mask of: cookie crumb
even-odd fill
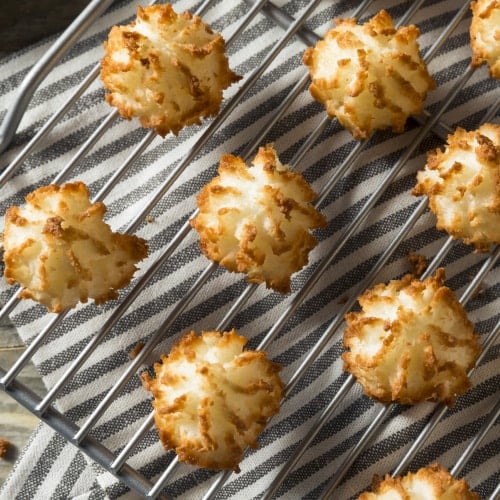
[[[132,349],[129,354],[130,359],[135,359],[139,353],[140,353],[143,348],[145,344],[142,342],[138,342]]]
[[[410,264],[411,268],[411,273],[417,277],[421,277],[427,268],[428,266],[428,261],[427,257],[423,256],[424,255],[417,254],[412,251],[410,251],[408,256],[408,260]]]
[[[7,453],[11,445],[11,444],[8,440],[1,438],[0,439],[0,458],[3,458]]]

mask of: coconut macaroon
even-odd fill
[[[472,52],[472,59],[471,63],[473,67],[478,67],[486,62],[489,67],[489,73],[493,78],[500,79],[500,0],[477,0],[472,2],[471,1],[472,17],[470,28],[470,40]]]
[[[279,374],[281,367],[268,359],[263,351],[243,350],[247,340],[233,330],[228,332],[207,331],[197,335],[193,332],[186,334],[173,347],[168,355],[161,356],[161,362],[154,365],[155,377],[153,378],[146,372],[142,373],[143,386],[153,394],[154,417],[161,442],[167,450],[174,449],[180,460],[196,466],[218,470],[222,469],[239,471],[239,464],[247,447],[257,447],[257,438],[264,428],[268,419],[278,412],[283,393],[283,384]]]
[[[147,256],[147,244],[143,239],[133,235],[114,233],[103,220],[106,209],[102,202],[90,203],[88,188],[80,181],[59,186],[53,185],[41,187],[26,196],[26,204],[21,207],[13,206],[6,211],[3,237],[5,276],[9,284],[19,283],[23,288],[18,297],[32,299],[44,305],[52,312],[60,312],[64,309],[73,307],[79,302],[85,302],[91,297],[97,304],[117,298],[119,289],[128,284],[137,268],[136,264]]]
[[[344,344],[348,351],[343,354],[344,368],[356,377],[367,395],[384,403],[397,402],[404,404],[413,404],[426,400],[440,401],[450,406],[454,403],[456,396],[466,391],[470,385],[468,371],[473,367],[480,352],[480,345],[472,324],[468,319],[464,310],[451,290],[444,285],[444,270],[439,269],[436,274],[422,281],[415,279],[412,275],[384,284],[379,284],[363,293],[358,299],[362,310],[346,314],[346,328],[344,334]]]
[[[488,252],[492,244],[500,244],[500,125],[488,123],[476,130],[468,132],[461,128],[450,134],[444,151],[437,149],[428,153],[426,168],[418,172],[416,185],[413,191],[415,195],[428,195],[430,208],[437,218],[437,228],[446,231],[452,236],[474,246],[476,251]]]
[[[420,469],[415,473],[410,472],[403,476],[392,477],[387,474],[383,480],[376,475],[374,478],[371,492],[364,492],[358,498],[358,500],[375,500],[379,499],[394,500],[419,500],[424,498],[428,500],[479,500],[479,495],[471,491],[465,479],[456,480],[448,471],[438,464],[432,464]]]
[[[253,166],[248,167],[241,158],[225,154],[220,160],[219,175],[204,187],[197,198],[199,213],[190,223],[200,235],[200,247],[206,256],[231,271],[246,273],[247,281],[255,283],[266,283],[267,287],[283,293],[289,293],[291,275],[307,264],[309,252],[316,246],[318,240],[309,232],[326,224],[325,217],[309,203],[317,196],[301,174],[292,172],[280,162],[271,144],[260,148],[253,161]]]
[[[197,16],[192,16],[188,11],[178,15],[169,3],[138,8],[136,20],[125,26],[114,26],[109,33],[108,40],[104,43],[105,55],[101,63],[101,79],[107,91],[106,99],[126,120],[136,116],[144,127],[153,129],[163,137],[170,132],[177,134],[184,126],[201,123],[201,118],[213,116],[219,112],[223,90],[240,79],[228,66],[223,37],[214,31]]]
[[[308,66],[311,79],[310,91],[313,97],[324,105],[329,116],[334,117],[358,139],[368,138],[375,130],[389,128],[398,133],[403,131],[407,118],[411,115],[421,113],[428,91],[435,89],[435,83],[429,74],[426,65],[420,56],[418,43],[419,29],[413,25],[396,29],[390,16],[386,11],[382,10],[364,25],[357,25],[355,19],[337,19],[334,27],[313,47],[306,49],[303,58],[304,64]]]

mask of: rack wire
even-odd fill
[[[154,425],[151,412],[138,426],[135,433],[119,452],[112,451],[91,435],[98,422],[131,380],[151,358],[164,337],[213,277],[218,267],[211,263],[198,275],[187,292],[175,304],[162,324],[150,335],[141,351],[128,365],[83,423],[79,424],[57,409],[55,403],[95,351],[116,326],[159,271],[179,249],[190,233],[189,219],[196,214],[196,209],[133,284],[98,330],[74,357],[62,376],[40,397],[17,380],[20,373],[50,336],[67,318],[69,311],[48,318],[46,326],[36,334],[24,352],[9,369],[0,368],[0,386],[6,392],[130,488],[149,499],[167,495],[169,481],[182,465],[174,457],[159,477],[148,479],[127,462]],[[356,206],[357,214],[337,233],[334,246],[328,250],[290,298],[281,302],[279,315],[273,325],[261,338],[257,348],[272,351],[273,342],[278,339],[311,292],[356,236],[388,190],[431,134],[443,141],[452,129],[443,119],[475,72],[468,67],[433,108],[417,118],[416,135],[400,153],[373,193]],[[203,128],[188,153],[151,196],[144,208],[129,221],[125,231],[134,234],[141,226],[145,218],[168,194],[182,174],[219,130],[224,122],[236,112],[246,96],[269,69],[292,39],[298,38],[306,45],[311,45],[321,37],[308,27],[320,1],[309,1],[293,17],[285,9],[265,0],[247,0],[248,9],[233,32],[225,35],[228,48],[232,46],[257,17],[262,15],[283,29],[283,34],[224,105],[219,115]],[[426,211],[426,200],[421,200],[414,208],[367,273],[349,292],[349,296],[324,327],[315,344],[302,358],[286,383],[285,400],[291,396],[298,385],[332,342],[342,326],[344,315],[355,306],[357,296],[376,281]],[[30,81],[21,89],[22,95],[15,109],[15,116],[2,123],[2,149],[6,148],[13,135],[29,97],[46,74],[75,42],[75,34],[80,35],[111,3],[94,0],[56,44],[53,49],[35,69]],[[356,380],[350,376],[339,379],[340,385],[334,397],[317,413],[308,426],[308,430],[267,486],[264,499],[285,494],[284,485],[327,424],[340,409],[346,397],[353,392]],[[354,463],[389,422],[397,406],[377,404],[375,417],[336,466],[328,483],[322,486],[321,496],[331,497],[348,474]],[[97,63],[75,91],[1,173],[0,188],[10,181],[97,77],[100,69]],[[248,160],[253,152],[269,135],[306,88],[309,81],[306,70],[246,145],[240,156]],[[319,191],[316,205],[320,210],[347,174],[357,166],[370,141],[357,142],[344,156]],[[93,201],[104,200],[117,184],[148,150],[157,136],[148,131],[95,195]],[[118,118],[117,111],[111,111],[54,179],[53,183],[61,183],[72,177],[78,163],[87,156]],[[449,409],[436,404],[426,424],[392,472],[393,475],[404,473]],[[497,401],[451,471],[457,478],[467,462],[497,421],[500,407]],[[437,39],[425,50],[424,59],[430,64],[456,29],[469,15],[469,2],[463,2]],[[459,299],[465,306],[498,263],[498,246],[478,264],[478,271]],[[331,119],[323,118],[297,149],[288,164],[297,168],[317,145],[331,125]],[[218,322],[217,330],[228,329],[259,287],[250,283]],[[431,274],[444,263],[456,243],[449,237],[430,263],[423,277]],[[230,478],[231,473],[216,474],[204,495],[204,499],[215,498]],[[414,0],[404,11],[397,21],[399,25],[409,23],[426,2]],[[372,13],[378,2],[366,0],[349,12],[350,16],[362,19]],[[499,326],[499,321],[483,339],[483,350],[477,367],[498,339]],[[14,290],[0,312],[2,319],[12,314],[20,303]],[[482,122],[495,120],[500,102],[497,97],[482,118]],[[213,8],[214,1],[206,0],[196,7],[197,14],[203,15]],[[491,497],[498,495],[498,486]]]

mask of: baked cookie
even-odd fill
[[[265,282],[267,286],[282,293],[289,292],[291,275],[307,264],[309,252],[316,246],[317,240],[310,234],[310,230],[324,226],[327,220],[310,203],[316,195],[301,174],[292,172],[280,162],[274,148],[269,145],[259,149],[252,166],[248,167],[241,158],[226,154],[221,158],[218,176],[205,186],[197,197],[199,214],[190,222],[199,234],[201,251],[210,259],[233,272],[245,272],[248,282],[261,283]]]
[[[73,307],[79,302],[86,302],[90,297],[99,304],[117,297],[119,289],[128,284],[137,268],[135,264],[145,258],[148,251],[146,242],[138,236],[114,233],[103,220],[106,209],[102,202],[90,203],[87,187],[80,181],[59,186],[51,185],[42,187],[26,196],[26,204],[20,207],[14,206],[6,211],[3,237],[5,276],[9,284],[19,283],[23,288],[18,297],[32,299],[44,305],[52,312],[60,312],[64,309]]]
[[[415,473],[410,472],[404,476],[392,478],[389,474],[383,479],[375,475],[372,487],[372,492],[364,492],[358,498],[358,500],[375,500],[379,499],[392,500],[418,500],[422,499],[431,500],[479,500],[479,495],[471,491],[467,482],[463,479],[457,480],[445,469],[441,466],[437,464],[433,464],[422,468]]]
[[[136,20],[125,26],[113,26],[105,43],[105,55],[101,63],[101,79],[107,91],[106,99],[126,120],[136,116],[144,127],[153,129],[162,137],[170,132],[177,134],[184,126],[201,123],[201,119],[216,115],[219,111],[224,89],[240,79],[229,67],[225,51],[225,42],[221,35],[215,32],[197,16],[193,16],[188,12],[177,14],[169,3],[138,8]]]
[[[144,387],[153,394],[154,417],[161,442],[167,450],[174,449],[180,461],[201,467],[218,470],[222,469],[239,471],[239,464],[247,447],[257,447],[257,438],[264,428],[269,418],[278,412],[283,393],[283,384],[279,376],[280,366],[269,360],[263,351],[242,350],[247,340],[233,330],[228,332],[207,331],[197,335],[193,332],[186,334],[173,347],[168,355],[161,356],[161,363],[154,364],[155,378],[144,372],[142,377]]]
[[[435,83],[429,74],[426,65],[420,56],[418,43],[419,29],[413,25],[396,29],[390,16],[386,11],[382,10],[370,20],[362,25],[356,24],[356,19],[337,19],[334,27],[314,47],[310,47],[304,52],[303,61],[309,69],[311,80],[310,91],[313,97],[324,105],[329,116],[337,118],[343,127],[349,130],[356,139],[367,139],[375,130],[389,128],[398,133],[403,131],[408,117],[422,112],[423,104],[429,91],[435,88]]]
[[[468,319],[464,310],[451,290],[444,285],[444,270],[439,269],[436,274],[422,281],[415,279],[412,275],[384,284],[379,284],[363,293],[358,299],[362,311],[351,312],[346,315],[346,328],[344,334],[344,344],[348,351],[343,354],[344,369],[354,375],[368,396],[385,403],[396,402],[403,404],[413,404],[426,400],[440,401],[451,406],[457,395],[464,393],[470,386],[468,372],[474,365],[481,349],[472,324]]]
[[[500,79],[500,0],[477,0],[471,2],[472,18],[470,28],[470,40],[472,52],[472,59],[471,63],[473,67],[478,67],[486,62],[489,67],[489,73],[493,78]]]
[[[437,218],[437,228],[446,231],[452,236],[474,246],[476,251],[487,252],[493,244],[500,244],[500,125],[488,123],[476,130],[468,132],[461,128],[450,134],[444,151],[438,149],[428,153],[426,168],[418,172],[416,185],[413,191],[415,195],[428,195],[430,208]]]

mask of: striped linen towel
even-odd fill
[[[303,441],[346,380],[341,361],[343,304],[353,296],[421,202],[412,195],[416,171],[424,165],[427,151],[444,144],[443,131],[459,126],[472,130],[482,122],[498,98],[499,88],[484,66],[473,73],[445,110],[438,124],[414,147],[423,125],[410,119],[403,134],[378,133],[361,147],[358,155],[324,198],[320,207],[330,224],[316,234],[319,240],[307,267],[293,277],[291,294],[283,296],[257,286],[229,326],[250,339],[249,347],[256,347],[273,327],[275,334],[267,348],[270,358],[283,365],[283,379],[291,380],[317,342],[323,344],[315,360],[295,383],[281,409],[260,437],[258,450],[249,450],[238,474],[229,475],[217,498],[254,498],[262,496],[287,461],[297,453]],[[247,148],[273,142],[282,162],[292,162],[309,135],[325,118],[324,111],[304,86],[259,144],[253,144],[306,71],[301,59],[306,46],[304,38],[293,36],[180,174],[150,212],[143,209],[204,134],[211,121],[183,130],[178,137],[154,138],[139,159],[134,162],[105,197],[108,224],[123,231],[138,214],[145,214],[135,233],[148,240],[151,254],[118,301],[97,307],[93,303],[75,308],[51,333],[32,358],[48,389],[66,373],[74,358],[95,335],[146,270],[156,262],[194,211],[197,191],[214,176],[221,154],[242,154]],[[199,250],[196,235],[191,230],[168,259],[164,262],[55,401],[55,408],[81,426],[130,363],[129,354],[135,345],[161,330],[161,341],[141,368],[149,367],[183,332],[213,329],[247,287],[243,278],[217,267],[179,315],[170,321],[178,303],[210,264]],[[0,492],[1,498],[135,498],[139,495],[42,422]],[[321,427],[277,492],[285,498],[319,498],[350,451],[382,409],[380,404],[370,400],[355,383]],[[53,69],[35,93],[12,144],[0,157],[1,166],[10,163],[51,115],[64,102],[103,55],[102,44],[111,25],[127,23],[134,15],[137,3],[123,0],[113,4]],[[28,192],[53,180],[70,162],[96,127],[111,113],[98,78],[2,189],[1,208],[20,203]],[[473,375],[471,389],[446,412],[409,465],[411,470],[436,461],[450,469],[485,421],[498,398],[498,343],[494,343]],[[411,407],[392,405],[373,438],[349,468],[335,491],[338,498],[350,498],[370,486],[373,475],[392,472],[439,406],[429,402]],[[73,168],[67,179],[84,181],[95,196],[148,133],[135,123],[116,118],[92,149]],[[91,436],[118,454],[151,411],[151,402],[136,373],[91,430]],[[336,120],[330,120],[294,166],[320,194],[348,156],[360,147]],[[425,107],[431,117],[440,111],[449,93],[467,72],[470,64],[469,29],[470,15],[468,11],[429,62],[429,70],[439,86],[428,96]],[[285,30],[261,12],[227,48],[232,69],[246,78],[225,92],[224,106],[234,98],[239,88],[282,39]],[[432,260],[448,239],[445,233],[436,230],[434,216],[426,209],[373,279],[382,283],[410,271],[408,256],[411,251]],[[0,60],[0,119],[4,116],[23,77],[54,41],[52,37]],[[498,426],[489,432],[462,472],[481,497],[491,496],[498,482]],[[420,5],[410,19],[421,31],[419,44],[425,55],[465,3],[454,0],[429,0]],[[483,280],[481,292],[468,300],[466,308],[482,340],[494,329],[499,319],[500,268],[495,264]],[[440,265],[446,268],[447,284],[460,296],[488,256],[473,253],[470,248],[456,241]],[[127,462],[153,482],[174,458],[163,450],[152,427]],[[180,465],[168,480],[167,493],[173,497],[202,498],[218,473]],[[214,0],[203,18],[229,40],[252,2]],[[29,344],[53,318],[40,306],[25,300],[10,315],[24,341]],[[320,1],[304,26],[321,36],[331,27],[332,18],[353,16],[358,1]],[[363,21],[385,7],[397,22],[412,5],[409,1],[368,1]],[[288,15],[298,18],[310,4],[306,0],[275,1]],[[174,9],[196,11],[197,1],[174,1]],[[369,211],[363,208],[380,186],[385,188]],[[2,282],[1,299],[6,302],[15,290]],[[401,163],[406,150],[412,153]]]

